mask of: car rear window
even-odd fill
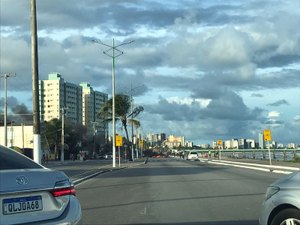
[[[11,149],[7,148],[3,146],[0,146],[0,170],[20,169],[28,169],[37,168],[41,168],[43,167],[28,158],[25,156]]]

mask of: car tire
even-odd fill
[[[294,225],[300,224],[300,210],[293,208],[289,208],[281,211],[274,217],[271,223],[271,225],[279,225],[296,224]],[[291,220],[295,222],[293,223],[288,223],[287,224],[288,220]]]

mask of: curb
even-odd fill
[[[103,173],[115,171],[123,169],[129,168],[140,165],[144,164],[144,161],[143,163],[139,163],[132,165],[132,164],[127,166],[110,169],[107,169],[101,170],[97,172],[93,173],[89,175],[72,181],[75,186],[79,185],[81,183],[98,175]],[[100,167],[99,169],[101,169]]]

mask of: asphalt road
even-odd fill
[[[267,186],[282,175],[273,173],[219,165],[175,159],[150,159],[148,164],[141,164],[128,168],[104,173],[83,182],[76,187],[78,197],[82,206],[84,224],[132,224],[168,224],[233,225],[257,225],[261,206]]]

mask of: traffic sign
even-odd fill
[[[218,144],[219,146],[223,144],[222,140],[218,140],[217,142],[217,146]]]
[[[144,143],[143,139],[142,141],[141,139],[139,142],[140,147],[143,147]]]
[[[271,133],[271,132],[268,128],[266,131],[265,129],[263,134],[264,136],[264,140],[267,141],[271,141],[272,140]]]
[[[122,146],[122,136],[120,135],[116,135],[116,146],[118,147]]]

